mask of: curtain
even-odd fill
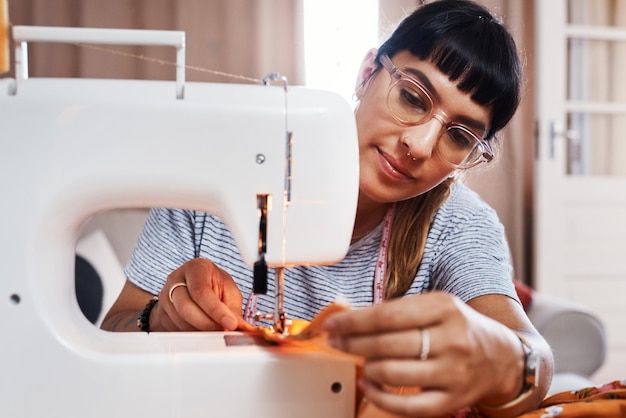
[[[170,30],[186,31],[186,63],[191,66],[259,79],[271,72],[278,72],[287,77],[291,84],[302,84],[303,76],[301,2],[290,0],[267,0],[259,1],[237,0],[106,0],[9,0],[9,14],[12,25],[62,26]],[[93,49],[71,45],[41,44],[29,44],[30,76],[61,77],[174,79],[174,66],[161,65],[137,58],[133,59]],[[166,61],[175,61],[175,49],[163,47],[134,47],[112,46],[108,48],[139,56],[143,55]],[[206,72],[187,69],[187,80],[196,81],[228,82],[236,80]]]

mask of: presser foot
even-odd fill
[[[259,322],[264,320],[269,321],[273,324],[270,327],[270,329],[273,333],[280,334],[284,336],[290,335],[290,331],[292,323],[292,321],[286,317],[288,315],[284,312],[274,313],[265,313],[257,312],[254,316],[255,322]]]

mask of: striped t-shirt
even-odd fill
[[[457,296],[464,301],[486,294],[503,294],[518,300],[512,281],[508,247],[503,228],[494,210],[481,200],[479,196],[461,183],[457,183],[452,189],[450,196],[437,212],[428,235],[422,261],[412,284],[407,294],[415,294],[435,289],[446,291]],[[252,268],[244,263],[238,252],[236,244],[226,225],[213,215],[197,211],[156,208],[151,210],[132,257],[124,272],[132,283],[151,293],[158,294],[170,273],[192,258],[201,257],[209,259],[232,276],[243,295],[244,307],[252,290]],[[352,245],[342,261],[328,266],[300,266],[285,269],[284,307],[290,318],[309,320],[326,305],[338,299],[349,302],[354,308],[371,305],[373,301],[374,271],[382,232],[381,224],[367,235]],[[268,294],[259,296],[257,307],[260,312],[274,312],[274,270],[269,268]]]

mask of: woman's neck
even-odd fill
[[[359,195],[359,196],[355,221],[351,243],[354,243],[376,228],[382,221],[387,211],[391,204],[387,203],[374,202],[366,197]]]

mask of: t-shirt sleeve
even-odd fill
[[[155,208],[150,211],[130,260],[125,269],[126,278],[140,288],[153,294],[158,294],[163,286],[169,274],[186,262],[195,257],[194,230],[194,221],[193,212],[175,209]]]
[[[503,226],[500,222],[495,212],[487,206],[479,207],[474,211],[456,211],[449,213],[442,213],[437,215],[452,217],[444,222],[448,227],[444,229],[440,236],[437,260],[433,267],[432,276],[433,280],[432,289],[442,290],[454,294],[465,302],[479,296],[490,294],[502,294],[519,301],[512,280],[512,267],[510,259],[510,253]]]

